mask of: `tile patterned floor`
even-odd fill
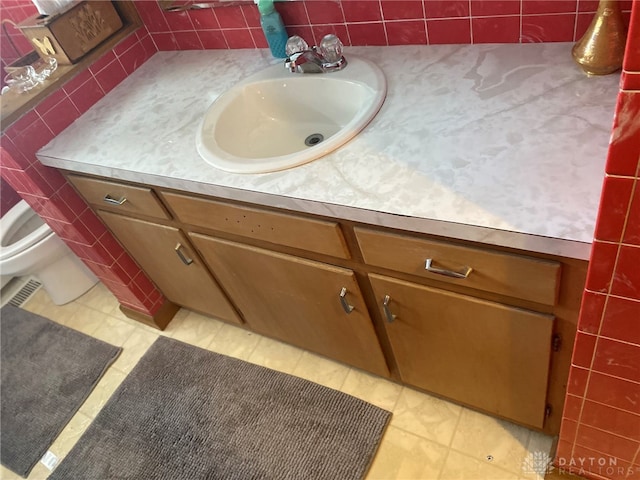
[[[543,478],[523,466],[530,465],[534,453],[551,451],[552,438],[442,400],[270,339],[184,309],[179,312],[163,333],[129,319],[119,311],[117,301],[105,287],[99,284],[74,302],[63,306],[54,305],[42,288],[24,304],[23,308],[123,348],[122,354],[106,373],[97,387],[49,449],[61,459],[67,454],[114,391],[157,337],[164,335],[204,348],[298,376],[363,399],[394,413],[367,478],[385,480],[403,479],[410,480],[497,480],[502,479],[527,480]],[[39,462],[28,479],[45,479],[50,472]],[[0,479],[19,479],[16,475],[0,466]]]

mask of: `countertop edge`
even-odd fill
[[[446,221],[407,216],[402,215],[291,197],[236,188],[182,180],[178,181],[167,177],[119,169],[109,168],[37,154],[41,163],[47,166],[61,169],[71,173],[82,173],[147,185],[157,188],[164,188],[197,194],[208,195],[224,199],[283,209],[296,213],[306,213],[361,223],[375,227],[385,227],[399,230],[408,233],[419,233],[445,237],[457,240],[474,242],[513,249],[580,260],[589,260],[592,243],[561,239]]]

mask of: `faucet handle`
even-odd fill
[[[343,48],[343,44],[337,36],[333,34],[326,34],[322,39],[318,48],[319,52],[327,63],[336,63],[340,61],[342,57]]]
[[[297,35],[293,35],[286,41],[285,51],[288,57],[297,53],[305,51],[309,49],[307,42],[301,37]]]

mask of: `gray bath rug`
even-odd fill
[[[0,311],[1,358],[0,363],[0,463],[21,476],[26,477],[79,408],[112,362],[116,359],[121,349],[14,306],[6,305]]]
[[[188,480],[204,479],[239,480],[257,479],[334,480],[361,479],[366,474],[391,414],[386,411],[353,397],[299,378],[218,354],[161,336],[154,343],[106,404],[74,447],[49,478],[53,480],[101,479]]]

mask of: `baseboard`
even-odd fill
[[[149,315],[122,305],[119,306],[120,310],[128,317],[157,329],[164,330],[181,307],[167,300],[158,310],[154,315]]]

